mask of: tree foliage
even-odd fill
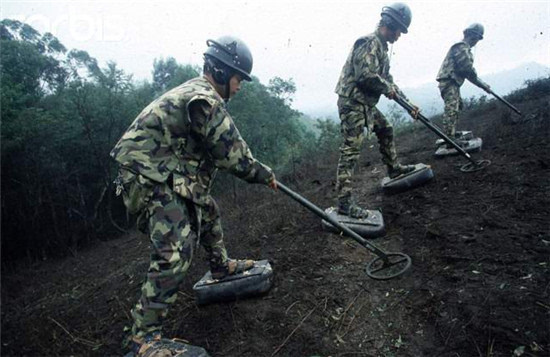
[[[108,155],[114,144],[141,110],[158,95],[200,74],[200,69],[195,66],[180,64],[173,58],[155,60],[152,71],[152,81],[136,82],[112,61],[102,67],[95,58],[85,51],[76,49],[68,50],[51,34],[42,35],[28,25],[12,20],[2,20],[0,24],[1,117],[2,121],[1,148],[2,260],[4,264],[26,257],[29,261],[75,253],[80,248],[97,240],[113,238],[131,226],[120,199],[115,197],[112,183],[117,168]],[[334,149],[337,131],[328,120],[320,125],[320,138],[307,130],[301,118],[302,114],[290,107],[296,87],[293,81],[275,77],[266,87],[256,79],[244,85],[240,92],[230,103],[229,108],[241,132],[257,158],[274,168],[278,176],[297,173],[303,165],[314,165],[323,150]],[[227,185],[229,181],[219,180],[220,185]]]
[[[153,66],[153,88],[157,96],[171,89],[188,80],[199,76],[200,69],[194,66],[188,65],[179,65],[173,57],[168,57],[166,60],[162,59],[155,59]]]

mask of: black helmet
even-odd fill
[[[388,6],[383,7],[381,15],[384,20],[394,24],[400,29],[402,33],[408,33],[408,28],[410,25],[412,18],[412,13],[410,9],[406,4],[402,3],[395,3]]]
[[[478,23],[473,23],[464,30],[463,32],[465,36],[469,34],[475,36],[477,36],[478,40],[482,40],[483,39],[484,31],[484,26]]]
[[[225,70],[227,73],[220,75],[228,81],[233,73],[236,72],[242,76],[246,81],[252,81],[250,76],[253,64],[252,54],[246,44],[238,38],[231,36],[224,36],[214,40],[210,39],[206,42],[208,47],[204,55],[206,61],[211,57],[229,68],[230,70]]]

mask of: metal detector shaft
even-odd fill
[[[461,154],[469,160],[472,164],[477,165],[477,163],[473,159],[469,153],[468,153],[451,139],[446,135],[426,117],[419,113],[418,114],[417,119],[419,120],[440,137],[446,142],[450,144]],[[402,98],[396,95],[394,99],[397,103],[410,113],[414,109],[411,104]]]
[[[370,250],[377,255],[383,259],[387,258],[387,254],[383,251],[353,231],[349,228],[342,224],[309,201],[286,186],[278,181],[277,182],[277,187],[286,194],[321,218],[331,223],[335,227],[339,229],[351,237],[366,248]]]
[[[491,90],[487,91],[494,96],[496,98],[506,105],[515,112],[519,115],[522,115],[522,113],[514,106],[506,100],[498,95],[494,92]]]

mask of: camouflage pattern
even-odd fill
[[[206,206],[198,206],[176,194],[167,184],[156,185],[151,201],[146,208],[147,222],[146,230],[150,237],[152,252],[146,279],[141,288],[141,296],[137,304],[132,311],[133,322],[132,335],[139,337],[160,330],[170,304],[176,301],[178,289],[192,261],[195,247],[199,241],[210,256],[216,256],[227,261],[227,252],[223,240],[223,231],[218,207],[214,200],[210,201]]]
[[[133,172],[138,173],[158,183],[168,182],[169,176],[173,184],[173,190],[181,196],[201,205],[210,201],[209,193],[218,168],[225,169],[248,182],[267,183],[271,176],[270,170],[254,159],[247,144],[242,138],[231,117],[226,110],[223,100],[204,76],[191,80],[171,90],[154,101],[141,112],[127,130],[111,152],[111,156],[122,166]],[[193,114],[202,120],[191,120],[190,108],[197,112]]]
[[[350,52],[344,65],[338,82],[335,91],[339,96],[349,98],[367,106],[372,107],[378,103],[379,99],[382,94],[388,95],[392,90],[398,93],[402,97],[406,99],[406,97],[393,81],[393,77],[389,73],[390,68],[388,54],[388,46],[378,29],[373,33],[356,40]]]
[[[460,87],[453,81],[442,81],[439,85],[440,92],[445,104],[444,107],[444,113],[443,122],[445,133],[452,138],[454,138],[458,121],[459,111],[463,108],[463,103],[460,94]]]
[[[364,130],[365,126],[377,136],[379,144],[379,150],[382,156],[382,162],[389,167],[397,166],[397,155],[393,137],[393,127],[379,110],[375,107],[368,107],[354,100],[343,97],[339,97],[338,102],[339,113],[341,121],[341,132],[344,140],[340,148],[340,155],[337,172],[337,192],[339,204],[344,205],[352,203],[352,177],[354,169],[359,158],[360,152],[364,137]]]
[[[458,121],[458,115],[459,111],[462,107],[462,101],[460,97],[460,88],[466,79],[485,90],[485,85],[479,80],[473,64],[473,57],[470,46],[466,41],[462,41],[451,46],[443,62],[436,78],[439,83],[439,87],[441,95],[445,103],[444,122],[445,131],[447,135],[454,135]]]
[[[335,92],[339,95],[338,106],[341,123],[341,132],[344,140],[340,148],[340,157],[337,172],[337,188],[338,200],[340,205],[350,204],[352,200],[351,180],[355,166],[358,160],[364,136],[364,127],[376,134],[379,142],[379,149],[382,155],[382,161],[387,165],[392,167],[397,164],[397,156],[393,136],[393,128],[386,118],[375,106],[378,102],[382,94],[388,95],[393,90],[406,100],[406,97],[395,84],[389,70],[388,46],[378,29],[373,33],[358,39],[354,44],[343,68]]]
[[[228,259],[224,241],[218,206],[209,193],[218,168],[225,169],[248,182],[268,184],[273,176],[270,169],[254,159],[249,149],[226,110],[223,100],[206,78],[195,78],[162,95],[143,110],[127,130],[111,152],[111,156],[122,166],[117,181],[117,193],[121,193],[129,210],[139,215],[138,226],[149,235],[152,249],[147,277],[141,288],[141,297],[132,311],[134,322],[132,329],[133,336],[139,338],[161,329],[169,307],[176,299],[178,288],[191,263],[195,246],[200,242],[207,252],[211,265],[221,264]]]
[[[467,79],[474,84],[482,88],[484,87],[478,80],[477,72],[473,66],[474,61],[470,46],[466,41],[462,41],[451,46],[440,68],[436,78],[437,82],[454,81],[459,87],[463,84],[465,79]]]

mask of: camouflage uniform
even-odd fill
[[[439,83],[438,86],[445,104],[443,121],[446,134],[452,137],[455,135],[456,126],[458,121],[458,112],[462,109],[463,103],[460,94],[460,88],[466,79],[478,86],[484,89],[484,84],[478,79],[477,74],[473,66],[473,57],[470,45],[464,40],[453,45],[449,50],[443,62],[436,79]]]
[[[206,248],[211,264],[221,264],[227,260],[218,206],[209,193],[218,168],[225,169],[248,182],[268,184],[272,176],[271,170],[254,159],[249,149],[226,110],[223,100],[206,78],[195,78],[171,90],[154,101],[141,112],[112,150],[111,155],[121,166],[119,180],[124,201],[130,212],[139,214],[145,230],[149,235],[153,250],[146,280],[142,286],[140,300],[132,311],[134,320],[133,335],[139,337],[160,330],[169,305],[175,301],[178,288],[192,261],[194,246],[198,240]]]
[[[339,96],[337,103],[341,122],[341,131],[344,141],[340,148],[340,157],[337,172],[337,187],[339,203],[345,205],[351,203],[351,179],[360,151],[364,136],[363,132],[365,127],[376,134],[379,142],[379,150],[382,155],[382,160],[389,168],[397,165],[397,156],[393,136],[393,127],[379,110],[375,107],[382,94],[386,95],[393,91],[397,92],[400,96],[406,99],[404,95],[394,83],[389,71],[388,45],[378,29],[377,29],[375,32],[356,40],[343,68],[338,82],[335,91]]]

